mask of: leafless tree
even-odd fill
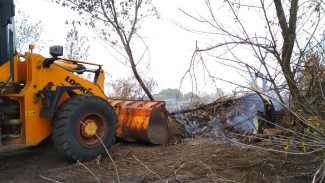
[[[140,22],[148,16],[154,16],[158,17],[158,14],[154,6],[152,5],[151,0],[123,0],[119,1],[109,0],[90,0],[86,1],[82,0],[54,0],[64,6],[69,7],[85,17],[84,23],[95,30],[100,37],[110,46],[128,63],[132,70],[136,79],[150,99],[154,100],[150,92],[141,78],[137,70],[137,65],[143,58],[144,54],[148,53],[148,48],[145,44],[143,53],[138,57],[135,56],[135,52],[133,51],[134,39],[138,38],[144,43],[143,39],[138,35],[138,31],[140,28]],[[142,46],[137,45],[137,49]]]
[[[126,99],[139,100],[143,100],[145,96],[145,92],[144,94],[142,87],[137,84],[137,80],[133,77],[129,77],[125,78],[119,78],[115,80],[111,80],[111,81],[106,83],[108,90],[107,96],[111,97],[112,98]],[[144,82],[146,85],[149,91],[152,92],[157,87],[157,83],[152,79],[148,78],[150,79],[145,79]]]
[[[44,27],[41,21],[35,23],[31,21],[29,16],[24,13],[25,12],[18,10],[16,16],[15,22],[16,34],[16,47],[18,52],[20,52],[27,51],[29,43],[30,44],[35,44],[41,42],[43,41],[41,40],[40,39],[41,34],[43,31],[43,27]],[[38,46],[39,50],[42,47]]]
[[[88,41],[89,41],[87,37],[80,35],[80,33],[77,28],[77,26],[75,22],[73,22],[71,23],[72,27],[67,34],[65,47],[66,51],[65,57],[69,59],[80,60],[85,60],[88,58],[89,54],[89,50],[90,46]]]
[[[291,99],[296,109],[310,110],[309,102],[305,100],[305,96],[302,94],[300,83],[297,82],[299,68],[306,66],[306,55],[308,47],[313,40],[319,40],[319,30],[324,23],[324,11],[325,5],[322,0],[301,1],[295,0],[288,1],[274,0],[270,1],[264,0],[240,1],[241,0],[227,0],[220,2],[204,0],[207,12],[196,15],[180,10],[186,15],[202,25],[202,29],[185,26],[180,25],[185,29],[192,32],[207,35],[211,37],[212,43],[201,42],[197,42],[195,51],[192,58],[191,67],[188,72],[194,76],[192,67],[195,62],[201,62],[203,66],[209,72],[209,76],[213,77],[206,65],[206,61],[211,59],[221,64],[226,65],[247,73],[247,68],[253,72],[257,76],[268,80],[282,103],[284,103],[283,92],[287,90],[292,98]]]

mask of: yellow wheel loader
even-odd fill
[[[142,141],[157,144],[165,144],[169,137],[169,130],[165,106],[165,102],[157,101],[121,100],[107,98],[104,93],[104,73],[102,65],[61,58],[63,51],[63,46],[50,46],[51,59],[33,53],[34,45],[29,45],[30,51],[23,54],[17,53],[15,47],[15,34],[13,18],[15,14],[13,0],[0,0],[0,7],[0,133],[0,147],[19,144],[29,146],[37,145],[51,134],[55,145],[62,154],[75,160],[86,161],[105,152],[104,145],[108,148],[114,143],[116,136],[129,141]],[[88,81],[78,75],[86,72],[94,73],[94,81]]]

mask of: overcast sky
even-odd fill
[[[178,22],[184,25],[190,25],[195,27],[194,21],[190,19],[180,12],[179,8],[195,14],[204,13],[204,0],[191,1],[185,0],[154,0],[153,2],[160,13],[162,19],[149,19],[142,24],[141,35],[145,38],[150,50],[150,70],[145,70],[145,63],[139,67],[145,77],[153,77],[158,84],[159,87],[157,91],[168,88],[178,88],[180,85],[180,81],[188,68],[195,46],[196,39],[201,41],[205,39],[205,35],[198,35],[188,32],[177,26],[174,22]],[[51,0],[16,0],[16,4],[17,8],[23,11],[31,17],[32,21],[37,21],[41,20],[45,28],[42,37],[45,39],[52,40],[53,45],[59,44],[64,46],[67,32],[70,28],[64,24],[66,20],[71,21],[78,18],[77,14],[68,9],[51,2]],[[110,73],[113,78],[131,76],[131,69],[123,65],[116,61],[111,57],[109,48],[94,38],[95,36],[91,30],[83,30],[82,33],[90,38],[90,55],[88,61],[103,64],[105,71]],[[232,80],[240,77],[236,71],[221,65],[214,65],[212,70],[215,76],[228,80]],[[201,92],[207,91],[213,93],[213,87],[210,87],[211,83],[207,86],[202,74],[199,78]],[[219,81],[217,83],[218,87],[223,89],[227,92],[232,90],[235,86]],[[191,90],[190,80],[186,80],[181,90],[186,92]],[[48,56],[46,49],[43,56]]]

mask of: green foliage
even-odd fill
[[[193,93],[193,92],[189,92],[183,95],[183,100],[198,100],[200,97],[196,94]]]
[[[206,93],[196,94],[192,92],[188,92],[184,94],[179,90],[177,89],[167,88],[169,89],[165,89],[161,90],[158,94],[155,94],[153,95],[156,100],[174,100],[192,102],[197,102],[206,103],[211,102],[221,97],[220,95],[220,91],[215,93],[210,94]]]
[[[183,95],[182,92],[177,89],[173,89],[169,88],[168,89],[164,89],[162,90],[157,94],[155,94],[153,95],[156,100],[161,100],[174,99],[181,100],[183,99]]]
[[[304,134],[305,135],[309,135],[310,131],[310,128],[306,128],[303,130]]]

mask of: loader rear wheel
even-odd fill
[[[74,160],[86,161],[99,155],[105,152],[104,144],[108,150],[115,140],[117,125],[117,118],[112,106],[105,100],[97,96],[85,94],[81,95],[77,95],[64,102],[58,109],[53,120],[52,131],[52,138],[56,146],[62,154]]]

